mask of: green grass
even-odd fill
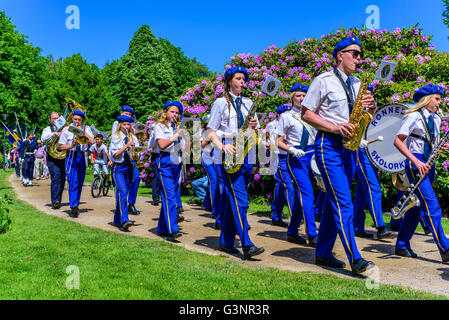
[[[0,299],[206,299],[387,299],[445,299],[445,297],[382,284],[379,291],[366,289],[364,279],[343,279],[337,276],[315,274],[308,272],[298,273],[278,270],[273,268],[247,267],[231,261],[225,256],[211,256],[186,250],[180,247],[161,240],[153,240],[109,232],[89,227],[42,213],[26,203],[17,199],[8,181],[8,176],[12,171],[0,172],[0,195],[9,194],[14,200],[9,206],[13,221],[12,228],[6,233],[0,235]],[[80,277],[80,286],[78,290],[66,288],[66,280],[70,275],[66,273],[66,268],[73,265],[79,267]]]

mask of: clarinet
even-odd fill
[[[420,206],[420,202],[414,193],[424,179],[425,175],[421,176],[418,174],[395,206],[391,211],[393,219],[400,219],[409,209],[415,206]],[[449,130],[443,137],[436,147],[432,151],[426,164],[432,167],[436,162],[440,154],[440,151],[444,144],[449,141]]]

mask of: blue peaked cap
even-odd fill
[[[290,90],[290,92],[300,91],[307,92],[309,88],[307,85],[303,85],[299,83],[295,84],[294,84]]]
[[[135,113],[132,107],[128,106],[129,105],[125,105],[121,107],[121,111],[123,112],[124,111],[129,112],[133,115],[135,115]]]
[[[443,88],[437,85],[429,84],[428,84],[424,86],[414,93],[413,99],[416,103],[417,102],[422,98],[425,96],[433,94],[439,94],[442,96],[444,96],[444,92],[445,93]]]
[[[240,67],[240,66],[238,67],[232,67],[228,69],[224,72],[225,81],[228,80],[229,77],[236,73],[243,73],[245,76],[245,82],[248,82],[249,78],[249,75],[247,71],[244,67]]]
[[[361,43],[359,39],[356,37],[350,37],[340,41],[335,47],[332,56],[333,54],[334,59],[336,59],[337,55],[338,52],[349,46],[354,44],[360,46],[361,48]]]
[[[76,115],[81,116],[85,119],[85,115],[83,111],[76,109],[74,111],[73,109],[72,115]]]
[[[134,121],[134,119],[133,118],[126,115],[122,115],[116,118],[118,119],[116,119],[119,123],[126,122],[133,123]]]
[[[171,106],[177,106],[179,110],[179,114],[182,115],[183,111],[183,107],[181,103],[182,102],[176,101],[169,101],[167,102],[166,102],[163,109],[165,110],[167,108]]]
[[[286,111],[288,111],[292,109],[292,107],[287,105],[282,105],[277,108],[276,109],[276,113],[280,115],[281,114]]]

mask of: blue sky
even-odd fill
[[[372,5],[379,7],[380,29],[393,29],[397,27],[408,27],[417,24],[424,29],[424,33],[434,35],[432,42],[439,51],[449,51],[449,29],[442,22],[443,5],[441,0],[419,1],[415,0],[399,1],[374,0],[350,1],[312,1],[308,5],[306,1],[225,1],[221,0],[177,1],[130,0],[126,1],[104,0],[0,0],[0,10],[5,11],[20,32],[26,35],[32,44],[41,48],[43,55],[52,55],[56,58],[69,56],[78,52],[90,63],[94,63],[101,68],[108,62],[119,58],[127,52],[129,42],[137,29],[143,24],[148,24],[157,37],[165,38],[182,49],[185,55],[198,60],[208,66],[211,71],[222,72],[225,64],[235,53],[259,53],[272,44],[283,46],[291,40],[312,37],[319,37],[335,30],[342,26],[346,28],[363,26],[369,14],[365,13],[367,6]],[[80,11],[80,30],[70,30],[66,29],[66,8],[70,5],[77,5]]]

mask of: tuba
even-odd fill
[[[363,109],[361,101],[366,94],[368,87],[370,77],[368,72],[364,72],[364,78],[359,90],[357,97],[354,103],[353,109],[350,115],[349,121],[355,128],[352,136],[348,138],[343,138],[343,144],[346,149],[353,150],[357,150],[360,144],[365,132],[367,127],[373,118],[371,114]]]
[[[65,159],[67,155],[67,151],[60,151],[58,142],[60,137],[53,136],[47,144],[46,149],[47,153],[54,159]],[[67,104],[64,113],[68,112],[68,116],[65,125],[59,128],[57,132],[62,132],[63,129],[71,124],[72,120],[72,114],[73,110],[77,109],[84,112],[87,110],[74,100],[69,98],[65,98]]]

